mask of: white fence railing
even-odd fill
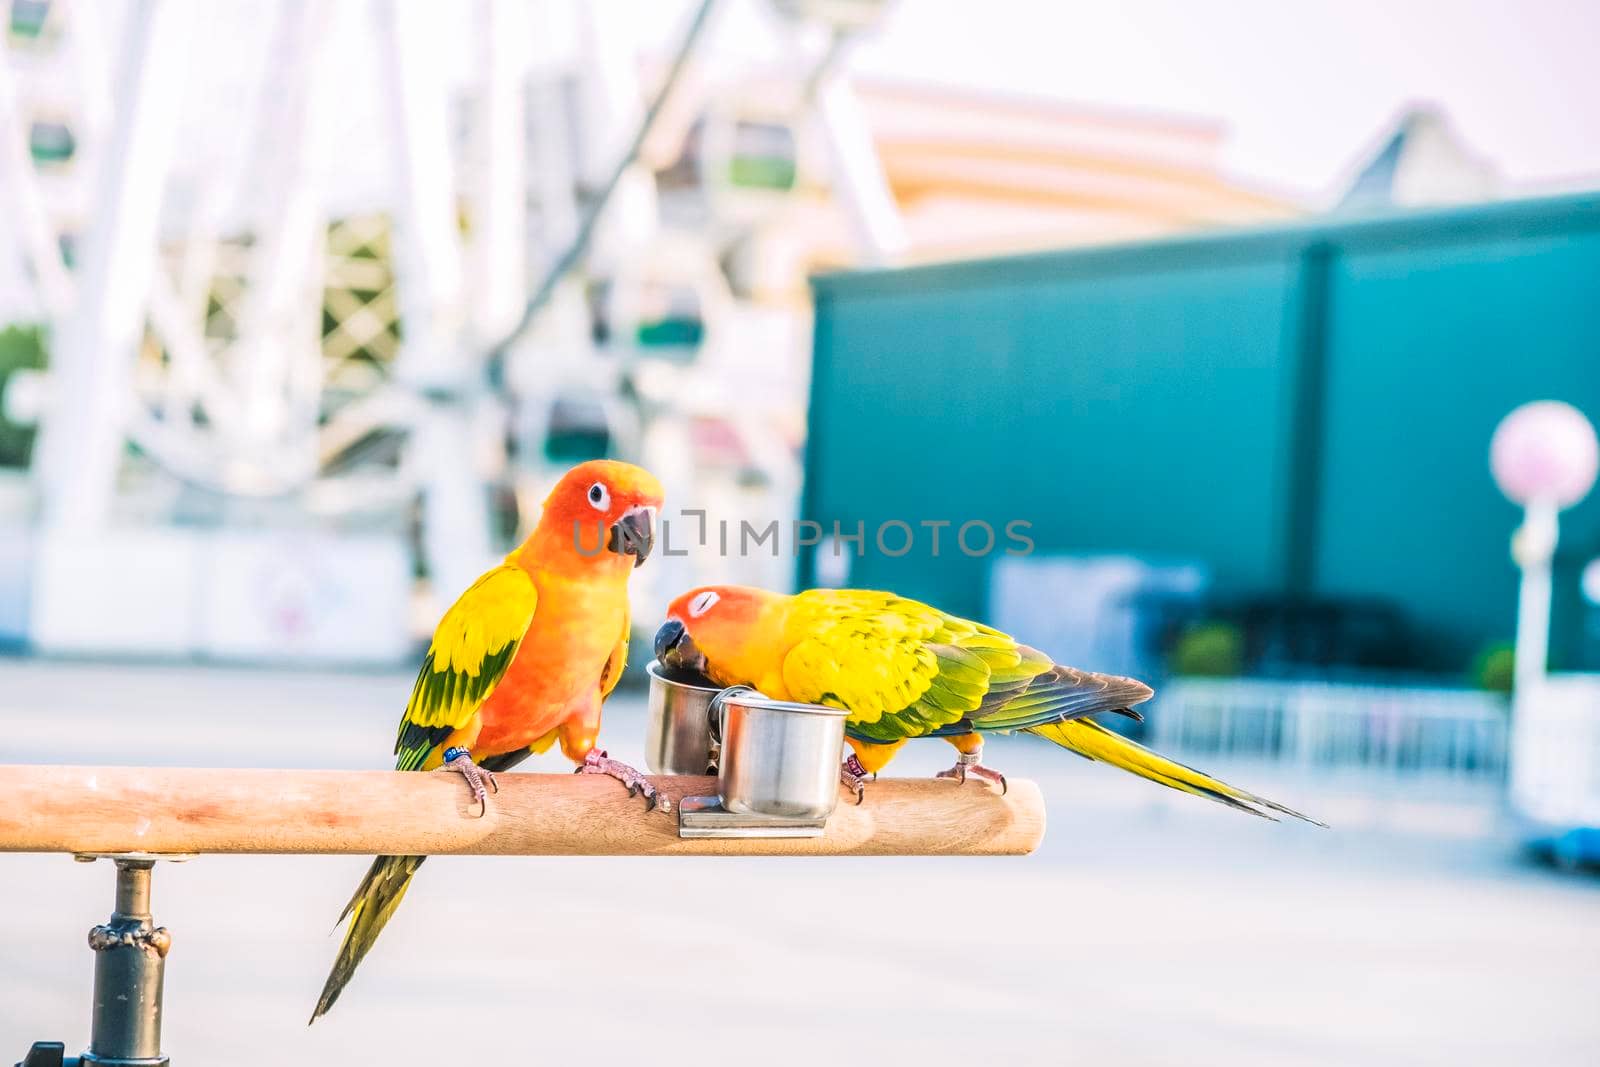
[[[1422,777],[1497,783],[1505,780],[1509,747],[1509,713],[1505,696],[1473,690],[1303,681],[1175,678],[1161,689],[1151,718],[1155,746],[1165,752],[1272,761],[1317,772],[1340,771],[1366,772],[1386,777]]]

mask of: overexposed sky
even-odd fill
[[[1214,120],[1226,130],[1222,166],[1244,184],[1317,206],[1333,201],[1407,106],[1425,102],[1442,108],[1467,146],[1490,161],[1509,181],[1508,195],[1600,187],[1600,0],[896,0],[883,24],[857,44],[848,62],[864,79],[928,82],[1133,112]],[[254,135],[261,99],[272,100],[281,7],[258,0],[207,0],[191,49],[187,154],[231,154]],[[320,109],[340,150],[326,160],[335,201],[368,203],[385,194],[393,176],[370,0],[343,0],[330,6],[326,29],[335,59]],[[594,32],[624,56],[661,57],[675,47],[696,0],[530,0],[525,21],[528,53],[537,65],[570,63],[581,33],[574,4],[591,4]],[[770,77],[794,54],[770,0],[721,0],[707,55],[712,78],[747,69]],[[431,20],[439,62],[463,78],[475,71],[474,18]],[[98,0],[90,10],[112,13],[128,8],[128,0]],[[407,0],[431,10],[438,0]]]
[[[1468,145],[1494,162],[1515,186],[1538,192],[1600,185],[1600,0],[935,0],[898,0],[881,31],[857,47],[853,68],[874,77],[919,79],[1095,105],[1220,120],[1230,131],[1223,159],[1229,171],[1266,188],[1316,200],[1330,196],[1403,108],[1416,101],[1440,104]],[[765,0],[722,0],[727,7],[714,46],[721,57],[760,56],[771,24]],[[671,40],[691,1],[622,0],[637,8],[627,23],[643,36]]]

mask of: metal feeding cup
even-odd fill
[[[646,666],[650,679],[645,763],[654,774],[701,775],[716,774],[718,769],[718,743],[712,739],[710,728],[711,703],[722,689],[696,675],[669,670],[654,660]]]
[[[700,679],[688,680],[651,663],[650,721],[646,756],[657,773],[704,773],[706,766],[716,766],[718,796],[687,797],[678,804],[680,837],[792,837],[819,836],[836,803],[844,739],[845,711],[813,704],[773,700],[746,686],[718,690]]]

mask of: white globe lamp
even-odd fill
[[[1516,642],[1515,679],[1518,690],[1525,694],[1543,679],[1547,670],[1551,580],[1551,564],[1558,537],[1558,512],[1581,501],[1594,485],[1600,469],[1600,442],[1590,421],[1573,406],[1557,401],[1540,401],[1522,405],[1505,417],[1495,430],[1490,447],[1490,468],[1498,487],[1513,502],[1525,508],[1525,520],[1512,539],[1512,556],[1522,571]]]

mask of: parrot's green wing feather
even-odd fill
[[[975,730],[1005,732],[1074,719],[1102,712],[1116,712],[1138,720],[1143,717],[1131,709],[1152,696],[1150,687],[1132,678],[1095,673],[1052,664],[1045,658],[1047,669],[1017,686],[992,690],[980,709],[971,717]]]
[[[1151,696],[1149,688],[1136,681],[1056,666],[1048,656],[992,628],[890,593],[858,590],[812,590],[796,595],[786,624],[792,647],[783,664],[784,683],[793,699],[845,708],[851,734],[869,741],[890,742],[933,734],[947,735],[972,731],[1009,731],[1105,711],[1122,710]]]
[[[455,602],[438,624],[399,727],[395,748],[398,770],[420,770],[435,746],[469,721],[493,691],[512,662],[533,617],[538,596],[529,575],[519,567],[507,564],[487,572]]]

